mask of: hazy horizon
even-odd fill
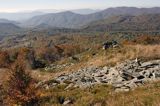
[[[105,1],[101,0],[87,0],[89,1],[81,0],[26,0],[28,1],[20,0],[0,0],[0,12],[21,12],[43,10],[47,9],[64,10],[82,9],[104,9],[112,7],[123,7],[121,6],[130,7],[148,8],[155,7],[160,7],[160,1],[154,0],[133,0],[135,1],[127,0],[111,0]]]
[[[117,6],[113,7],[101,8],[84,8],[70,9],[55,9],[49,8],[51,9],[44,9],[46,8],[31,10],[27,10],[13,11],[0,11],[0,13],[25,13],[38,12],[44,12],[48,10],[48,11],[59,12],[67,11],[78,10],[84,10],[82,9],[86,10],[85,9],[95,10],[99,10],[100,11],[106,9],[112,8],[125,7],[131,7],[135,8],[133,7],[138,8],[153,8],[160,7],[160,6],[147,7],[143,7],[131,6]]]

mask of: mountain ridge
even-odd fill
[[[49,26],[56,27],[73,28],[79,28],[93,21],[95,21],[107,18],[111,16],[120,15],[132,15],[149,14],[156,14],[160,13],[160,7],[150,8],[145,8],[127,7],[119,7],[115,8],[109,8],[102,11],[90,14],[85,15],[79,14],[74,13],[69,11],[57,13],[53,13],[37,16],[33,17],[30,19],[22,23],[22,26],[31,26],[35,27],[41,24],[48,24]]]
[[[101,20],[100,20],[93,22],[92,22],[86,26],[84,26],[84,29],[90,31],[119,31],[148,31],[160,30],[160,14],[144,14],[135,16],[130,15],[126,15],[112,16],[112,17]]]

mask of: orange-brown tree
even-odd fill
[[[16,62],[11,68],[10,70],[10,74],[9,78],[7,82],[6,92],[7,96],[7,104],[11,105],[16,104],[14,105],[27,106],[33,106],[33,105],[38,103],[39,96],[38,95],[38,88],[36,88],[36,83],[35,81],[31,76],[29,72],[25,71],[24,65],[19,61],[19,63]]]

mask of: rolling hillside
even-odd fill
[[[84,29],[88,31],[117,31],[156,31],[160,30],[160,14],[145,14],[136,16],[127,15],[123,15],[115,16],[108,18],[98,21],[92,22],[86,26],[85,27]]]
[[[125,7],[119,7],[115,8],[111,8],[98,12],[91,14],[86,15],[78,14],[69,11],[57,13],[52,13],[43,15],[39,15],[32,18],[26,21],[21,23],[4,19],[0,19],[0,36],[11,35],[21,32],[24,33],[24,31],[45,31],[50,34],[56,33],[58,28],[58,32],[69,32],[82,31],[80,32],[87,31],[124,31],[128,30],[133,31],[148,31],[159,30],[160,28],[160,20],[159,22],[160,16],[160,8],[157,7],[153,8],[145,8]]]
[[[0,37],[10,35],[11,34],[12,35],[18,32],[23,31],[21,30],[23,29],[18,26],[12,23],[8,23],[0,22]]]
[[[42,24],[45,24],[52,27],[56,27],[73,28],[80,28],[82,26],[86,25],[91,22],[94,21],[95,21],[108,18],[108,17],[120,15],[135,15],[135,16],[143,14],[156,14],[160,13],[160,9],[159,7],[151,8],[144,8],[126,7],[119,7],[115,8],[111,8],[98,12],[92,14],[84,15],[77,14],[69,11],[58,13],[53,13],[37,16],[34,17],[22,23],[22,26],[29,27],[34,27],[38,26]]]
[[[0,23],[9,23],[18,24],[18,22],[5,19],[0,19]]]

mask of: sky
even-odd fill
[[[97,9],[103,9],[111,7],[118,7],[122,6],[135,7],[160,7],[160,0],[0,0],[0,12],[14,12],[30,10],[50,9],[63,10],[80,9],[84,8]]]

